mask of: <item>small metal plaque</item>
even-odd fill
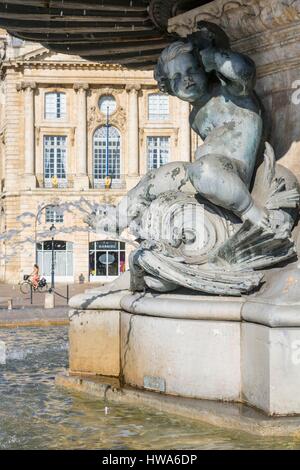
[[[145,376],[144,379],[144,388],[150,390],[156,391],[158,392],[165,393],[166,391],[166,380],[160,377],[155,377]]]

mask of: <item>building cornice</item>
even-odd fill
[[[89,90],[89,84],[85,82],[76,82],[75,84],[74,82],[73,89],[77,92],[81,92],[79,91],[86,92]]]
[[[26,90],[33,91],[37,88],[37,85],[35,81],[23,81],[19,83],[17,83],[16,88],[17,91],[22,91]]]
[[[197,23],[200,21],[209,21],[217,24],[224,29],[232,41],[234,41],[278,28],[286,26],[293,23],[300,22],[300,0],[219,0],[215,0],[207,4],[199,7],[169,20],[169,33],[175,32],[184,37],[190,33],[197,30]]]
[[[64,61],[29,61],[10,60],[2,62],[2,69],[15,69],[22,70],[29,69],[33,68],[37,70],[44,70],[48,69],[53,70],[79,70],[77,69],[85,70],[108,71],[116,72],[117,71],[123,71],[128,70],[123,67],[117,64],[106,64],[90,62]]]

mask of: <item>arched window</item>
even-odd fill
[[[104,95],[100,97],[99,102],[99,108],[102,114],[106,115],[105,116],[113,114],[116,111],[117,105],[116,99],[113,96],[109,95]]]
[[[45,94],[45,119],[49,120],[64,119],[66,116],[67,109],[66,108],[66,94],[62,92],[50,92]]]
[[[112,177],[112,181],[121,177],[120,172],[120,132],[114,127],[110,126],[108,130],[106,126],[104,126],[97,129],[94,134],[93,151],[93,173],[95,182],[103,180],[108,176]]]
[[[169,119],[169,96],[165,94],[157,93],[153,94],[148,95],[148,119],[151,121],[164,121]]]
[[[125,247],[125,243],[116,241],[111,241],[107,240],[105,241],[99,241],[90,243],[89,250],[89,257],[90,275],[91,279],[94,279],[106,277],[116,277],[125,272],[125,262],[126,258]]]

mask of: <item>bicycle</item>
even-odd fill
[[[39,281],[37,286],[34,286],[30,278],[30,276],[25,275],[23,281],[19,283],[20,287],[20,291],[24,294],[28,294],[31,292],[31,288],[34,292],[38,292],[41,293],[46,292],[49,290],[47,282],[45,278],[41,278]]]

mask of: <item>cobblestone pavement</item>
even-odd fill
[[[36,327],[47,326],[69,325],[68,315],[69,309],[67,302],[67,285],[58,284],[55,290],[56,294],[55,299],[55,309],[44,309],[44,303],[45,293],[33,293],[33,303],[31,304],[30,294],[26,295],[22,294],[18,285],[12,285],[0,284],[0,298],[12,298],[13,304],[13,309],[9,311],[7,302],[0,302],[0,328],[12,328],[26,326]],[[69,286],[69,298],[88,289],[97,287],[98,284],[73,284]]]

